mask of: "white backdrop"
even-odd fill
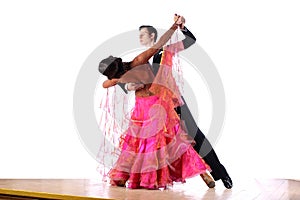
[[[1,122],[0,131],[0,178],[97,178],[96,164],[81,143],[77,133],[73,118],[73,92],[76,78],[83,63],[90,53],[103,42],[120,33],[133,30],[142,24],[151,24],[159,28],[168,28],[172,21],[173,14],[178,13],[186,16],[186,24],[198,38],[197,42],[208,54],[217,68],[222,79],[226,97],[226,118],[222,134],[215,148],[220,159],[232,177],[263,177],[300,179],[300,163],[297,158],[300,151],[298,139],[300,134],[299,121],[300,117],[299,72],[300,62],[299,58],[300,48],[299,6],[297,0],[260,0],[246,1],[240,0],[218,1],[197,1],[198,6],[194,5],[196,1],[164,1],[154,0],[148,6],[142,1],[81,1],[12,1],[0,2],[0,86],[1,92],[0,115]],[[208,121],[201,124],[203,131],[207,129]]]

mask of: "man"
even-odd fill
[[[178,113],[182,120],[184,120],[188,131],[188,134],[193,137],[196,143],[194,148],[211,168],[212,170],[211,174],[216,181],[221,179],[225,187],[229,189],[232,188],[232,181],[224,166],[220,162],[214,150],[209,142],[199,128],[194,120],[190,111],[185,102],[183,96],[184,105],[175,109],[177,113]],[[144,25],[139,27],[140,34],[139,36],[140,44],[146,47],[150,47],[156,42],[157,36],[157,31],[153,26]],[[195,43],[196,39],[192,33],[184,26],[185,19],[181,16],[182,23],[181,30],[185,37],[186,38],[182,41],[185,49],[189,47]],[[152,69],[155,75],[158,71],[162,53],[162,48],[153,56],[152,63],[150,60],[150,64],[152,64]],[[134,83],[129,83],[124,87],[128,90],[136,90],[144,86],[142,84]],[[207,153],[200,150],[201,145],[205,145],[206,148],[211,150]],[[208,186],[208,185],[211,180],[206,180],[211,177],[205,177],[201,176]]]

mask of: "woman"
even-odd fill
[[[205,174],[209,167],[191,146],[192,141],[188,139],[186,132],[182,128],[179,117],[175,111],[174,108],[182,104],[179,91],[172,75],[172,58],[175,52],[185,49],[181,41],[166,47],[163,56],[161,66],[158,73],[155,78],[149,66],[148,61],[158,50],[164,46],[178,27],[182,25],[182,17],[175,15],[175,22],[167,32],[149,49],[138,55],[130,62],[122,62],[122,59],[111,56],[101,61],[99,65],[99,71],[109,78],[103,84],[104,89],[120,83],[141,83],[145,86],[135,92],[136,98],[134,109],[129,126],[120,141],[121,152],[116,163],[109,173],[109,177],[112,185],[125,186],[126,181],[129,188],[143,188],[152,189],[163,188],[175,181],[179,181],[184,182],[186,178],[201,174]]]

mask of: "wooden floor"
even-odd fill
[[[117,199],[136,200],[140,199],[151,200],[160,200],[164,199],[181,200],[199,199],[208,200],[230,200],[234,199],[239,200],[246,200],[250,199],[263,200],[296,200],[300,199],[300,181],[290,180],[282,180],[278,179],[266,180],[248,179],[250,180],[234,180],[234,187],[230,190],[226,189],[220,181],[216,182],[216,187],[213,189],[208,189],[205,184],[201,181],[200,177],[196,177],[188,180],[186,184],[175,184],[166,190],[152,190],[138,189],[134,190],[118,187],[113,187],[104,182],[97,180],[71,179],[0,179],[0,199],[85,199]]]

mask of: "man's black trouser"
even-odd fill
[[[197,125],[185,101],[182,96],[183,102],[184,100],[184,105],[179,108],[175,109],[180,116],[181,120],[183,120],[185,124],[188,134],[194,139],[196,143],[193,147],[211,168],[212,171],[211,174],[215,180],[218,180],[226,177],[229,176],[225,168],[220,162],[213,148],[210,143],[202,132]]]

